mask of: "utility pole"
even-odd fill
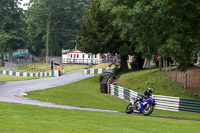
[[[47,2],[48,14],[46,24],[47,22],[46,35],[46,62],[48,62],[49,52],[49,34],[51,22],[51,5],[49,0],[47,0]]]

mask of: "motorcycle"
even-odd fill
[[[156,106],[155,100],[155,98],[154,100],[151,96],[147,98],[143,97],[142,98],[138,97],[134,97],[132,99],[134,100],[129,104],[128,104],[125,111],[127,114],[136,113],[143,113],[145,116],[149,115],[153,112],[154,108],[155,104]]]

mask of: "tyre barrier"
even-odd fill
[[[58,71],[56,70],[54,70],[50,72],[43,72],[35,73],[21,72],[8,71],[4,70],[0,70],[0,74],[14,76],[30,77],[57,77],[58,75]]]
[[[157,109],[170,111],[174,111],[179,112],[177,111],[193,112],[200,113],[200,100],[188,99],[176,97],[167,96],[159,95],[152,95],[156,102],[156,104],[155,108]],[[136,97],[141,95],[141,94],[132,90],[130,90],[126,88],[115,85],[110,84],[110,94],[124,100],[129,102],[132,101],[132,97]]]

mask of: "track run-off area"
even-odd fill
[[[70,72],[60,77],[54,77],[38,79],[21,81],[5,82],[0,82],[0,101],[2,102],[17,103],[24,104],[35,105],[43,107],[49,107],[65,109],[76,110],[92,111],[99,112],[109,113],[122,114],[126,114],[118,111],[108,110],[85,108],[78,107],[63,105],[55,104],[53,103],[34,100],[28,98],[24,98],[23,95],[27,92],[36,90],[40,90],[50,88],[59,86],[67,84],[74,82],[91,77],[93,76],[91,75],[83,75],[82,72],[84,70],[75,70],[77,71]],[[171,119],[181,120],[185,120],[200,121],[200,119],[194,119],[182,118],[172,117],[153,115],[148,116],[151,117],[157,117]],[[132,114],[134,115],[138,115],[140,114]],[[139,115],[142,117],[144,115]]]

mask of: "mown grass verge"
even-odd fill
[[[26,80],[37,79],[40,77],[24,77],[18,76],[20,77],[16,76],[4,75],[0,74],[0,82],[4,82],[13,81],[17,81]]]
[[[160,118],[147,117],[131,115],[114,114],[93,112],[73,110],[68,110],[52,108],[43,107],[28,105],[17,104],[9,103],[0,103],[0,124],[1,122],[0,131],[1,132],[7,133],[16,132],[31,133],[29,132],[38,133],[56,132],[75,133],[103,133],[101,132],[110,133],[123,133],[121,132],[131,133],[135,132],[140,133],[172,133],[170,132],[177,133],[197,133],[200,129],[199,122],[195,121],[177,120],[168,119]]]
[[[183,88],[179,85],[174,82],[174,81],[167,77],[167,74],[163,72],[159,72],[158,69],[154,69],[150,70],[145,70],[127,73],[122,75],[118,81],[118,85],[141,93],[149,87],[155,88],[153,94],[161,95],[178,97],[194,99],[200,99],[200,97],[193,93],[192,93],[186,89]]]
[[[64,69],[64,73],[67,73],[71,71],[82,69],[88,67],[87,65],[79,65],[67,64],[66,66],[66,63],[63,67]]]
[[[32,99],[36,99],[42,101],[46,101],[48,97],[49,102],[60,104],[76,106],[82,107],[86,107],[100,109],[114,110],[117,111],[124,112],[126,106],[127,106],[128,102],[126,102],[113,96],[111,96],[107,94],[101,94],[100,91],[100,86],[98,82],[98,80],[99,76],[97,74],[96,76],[73,83],[58,87],[51,88],[49,89],[36,91],[28,92],[28,97]],[[161,115],[175,117],[179,117],[196,119],[200,119],[200,113],[195,113],[179,112],[175,112],[158,110],[154,110],[153,114],[151,115]]]

